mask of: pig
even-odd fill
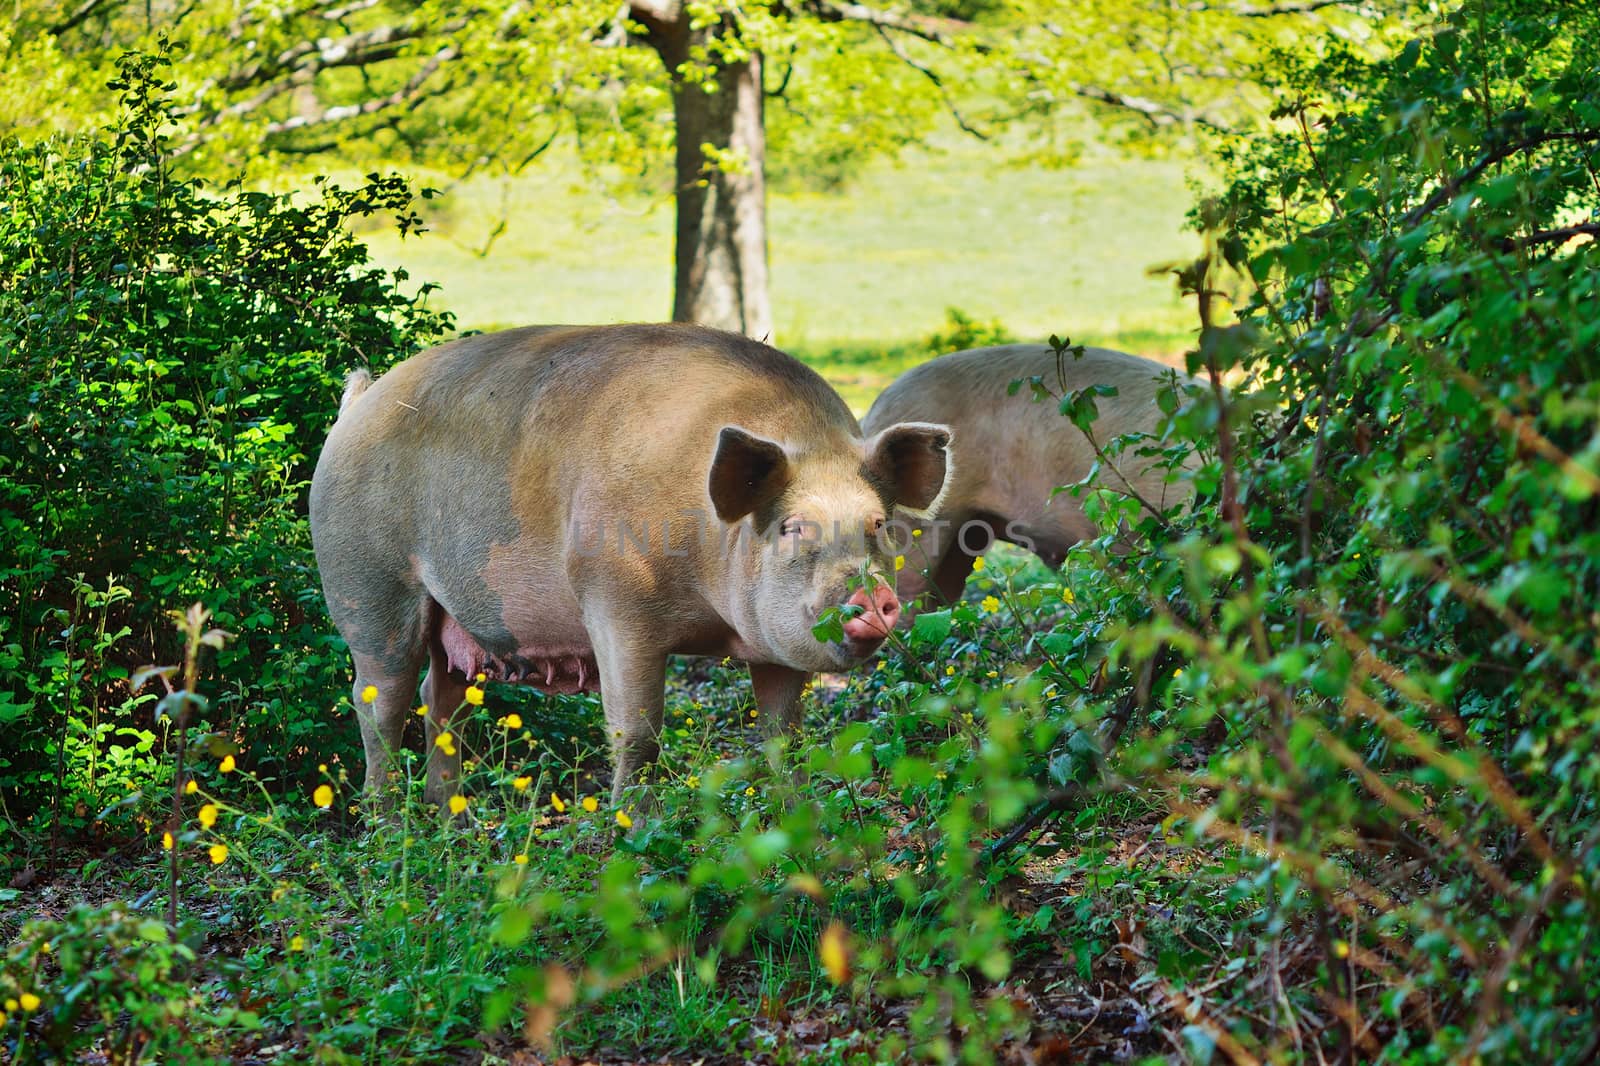
[[[1032,550],[1051,566],[1059,566],[1071,546],[1098,533],[1078,498],[1052,490],[1081,481],[1096,461],[1095,450],[1084,433],[1060,413],[1056,401],[1034,402],[1028,380],[1036,375],[1058,396],[1094,385],[1115,386],[1117,396],[1096,398],[1099,416],[1091,429],[1102,448],[1114,437],[1133,432],[1155,433],[1163,416],[1155,398],[1174,371],[1160,363],[1118,351],[1087,347],[1078,359],[1069,350],[1059,358],[1048,345],[1012,344],[945,354],[906,371],[879,395],[861,423],[868,434],[904,420],[931,421],[951,427],[961,443],[962,464],[953,470],[936,522],[914,516],[894,523],[918,534],[905,542],[905,566],[897,585],[906,623],[915,612],[915,601],[956,602],[977,558],[997,539]],[[1113,458],[1113,469],[1102,471],[1100,485],[1134,494],[1161,511],[1189,498],[1189,483],[1171,480],[1158,460],[1137,455],[1137,445]],[[1011,381],[1025,382],[1014,396],[1008,391]],[[1180,386],[1196,384],[1193,378],[1178,374]]]
[[[475,679],[515,682],[552,694],[599,690],[612,751],[616,800],[658,753],[668,655],[732,656],[747,663],[763,723],[774,732],[797,725],[800,694],[812,672],[848,669],[873,655],[900,613],[884,524],[895,510],[934,514],[951,468],[949,428],[928,422],[887,425],[867,439],[839,395],[808,367],[772,347],[737,335],[686,324],[530,327],[458,339],[410,358],[376,379],[354,373],[315,470],[309,500],[313,545],[331,618],[352,652],[368,794],[382,793],[423,666],[428,762],[424,798],[439,803],[459,789],[460,754],[436,744]],[[843,622],[822,640],[812,630],[832,607]]]

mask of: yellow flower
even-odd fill
[[[484,699],[484,690],[476,684],[468,687],[465,691],[464,696],[465,702],[473,706],[482,706]]]
[[[209,829],[214,825],[217,819],[218,809],[214,804],[206,804],[201,807],[198,812],[198,819],[200,823],[204,828]]]
[[[303,936],[296,934],[289,939],[288,950],[291,952],[303,952],[305,945]]]
[[[174,846],[174,839],[173,834],[169,831],[165,831],[162,836],[162,849],[170,851]]]
[[[423,704],[417,708],[414,713],[420,717],[424,717],[428,714],[429,707],[427,704]]]
[[[598,800],[593,796],[586,796],[582,801],[582,806],[586,812],[593,813],[598,809]]]
[[[685,726],[692,726],[694,723],[694,719],[691,717],[687,717],[685,720]]]
[[[6,1011],[10,1012],[14,1012],[19,1008],[19,1004],[15,998],[9,998],[5,1000],[4,1006]]]
[[[994,595],[988,595],[980,603],[981,609],[986,613],[994,613],[998,611],[1000,606],[1000,602]]]
[[[1333,942],[1333,953],[1338,958],[1347,958],[1351,952],[1350,944],[1346,941],[1341,939],[1335,939]]]
[[[6,1014],[2,1011],[0,1011],[0,1028],[4,1027],[8,1019]]]
[[[905,567],[905,555],[895,555],[893,566],[897,573]]]
[[[700,784],[700,778],[696,775],[689,775],[686,779],[686,785],[692,789],[697,789]]]
[[[271,898],[272,902],[279,902],[288,894],[288,887],[285,883],[280,883],[272,889]]]
[[[25,992],[20,995],[19,1000],[21,1008],[27,1012],[32,1012],[38,1009],[42,1003],[40,997],[31,992]]]
[[[330,807],[334,797],[331,787],[325,784],[319,786],[314,790],[313,797],[313,801],[317,807],[325,809]]]
[[[510,730],[518,730],[522,728],[523,722],[519,714],[513,713],[506,716],[504,720],[505,727]]]
[[[981,556],[974,558],[972,569],[974,573],[981,572],[985,569],[985,559]]]
[[[529,776],[520,776],[514,778],[512,783],[515,790],[519,792],[526,791],[530,786],[533,779]]]
[[[229,851],[227,845],[219,843],[211,846],[208,850],[209,858],[214,865],[220,865],[228,859]]]
[[[486,680],[486,674],[482,672],[477,672],[475,675],[475,681],[481,684]]]
[[[1061,591],[1061,598],[1066,604],[1070,605],[1075,602],[1075,596],[1071,589],[1064,586]]]
[[[756,792],[753,786],[748,786],[744,791],[744,796],[751,797],[755,796]]]
[[[990,670],[986,672],[986,677],[993,679],[999,676],[998,672],[994,670]]]
[[[321,763],[318,767],[319,773],[328,773],[328,767],[326,763]]]
[[[550,798],[552,806],[557,813],[564,813],[566,809],[566,805],[558,794],[552,793]]]
[[[749,712],[749,716],[752,720],[758,718],[759,712],[757,708],[752,708]]]
[[[617,810],[615,817],[618,826],[626,830],[631,828],[633,824],[632,820],[625,811]]]
[[[923,534],[923,530],[919,528],[913,529],[911,534],[913,538],[920,538]]]
[[[234,771],[236,767],[235,757],[231,754],[224,757],[219,764],[219,771],[224,774],[230,773]]]
[[[193,794],[198,791],[198,784],[196,780],[190,779],[185,783],[184,788],[185,794]]]
[[[467,809],[468,801],[464,796],[457,794],[450,797],[448,804],[450,812],[455,815],[460,815]]]
[[[952,664],[946,666],[946,671],[945,669],[946,676],[954,676],[956,672],[956,667]]]
[[[520,853],[515,856],[513,860],[517,865],[524,866],[528,864],[529,858],[526,853]]]
[[[449,754],[449,750],[453,745],[453,737],[451,733],[447,731],[440,734],[435,741],[435,745],[439,748]]]
[[[373,685],[369,684],[362,689],[361,696],[362,702],[368,704],[374,703],[378,695],[378,689]]]

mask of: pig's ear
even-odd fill
[[[718,518],[731,524],[772,502],[782,493],[790,478],[789,464],[783,448],[773,441],[758,437],[736,426],[725,426],[720,431],[709,474],[709,493]]]
[[[865,442],[867,472],[870,478],[887,487],[896,506],[915,515],[927,517],[936,511],[950,477],[952,466],[948,450],[952,435],[948,426],[919,422],[905,422],[892,425]]]

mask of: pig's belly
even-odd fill
[[[598,668],[592,647],[585,641],[540,641],[488,648],[459,623],[453,615],[444,611],[437,637],[446,657],[448,668],[474,680],[481,673],[487,680],[525,684],[549,693],[568,694],[599,690]]]

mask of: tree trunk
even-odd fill
[[[672,76],[676,145],[676,211],[674,320],[696,322],[766,340],[772,336],[772,318],[768,278],[766,218],[764,108],[760,54],[717,67],[712,81],[717,91],[683,79],[678,68],[689,59],[691,49],[706,44],[720,27],[690,30],[687,17],[680,13],[678,19],[650,24],[650,37]],[[736,161],[725,171],[707,159],[706,145],[716,156],[730,152]]]

